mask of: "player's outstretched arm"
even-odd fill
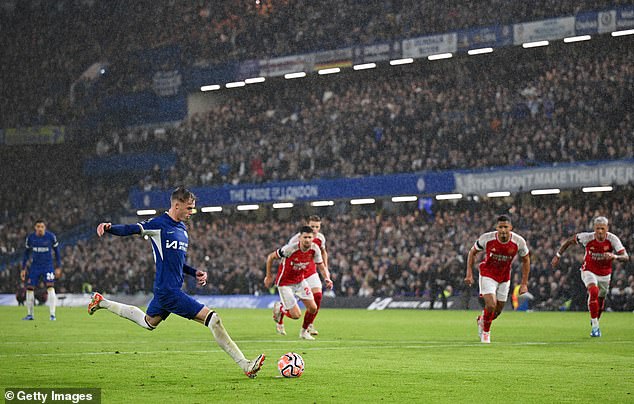
[[[97,234],[100,238],[106,232],[114,235],[121,236],[127,236],[135,234],[141,234],[141,226],[138,224],[118,224],[114,225],[110,223],[100,223],[97,227]]]
[[[566,240],[559,248],[554,257],[552,258],[551,263],[552,267],[555,268],[558,266],[561,257],[564,253],[569,247],[570,246],[577,243],[576,238],[576,234]]]

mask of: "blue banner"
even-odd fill
[[[616,10],[616,26],[618,30],[626,29],[634,27],[634,6],[624,6]]]
[[[240,66],[238,63],[229,63],[228,64],[201,66],[193,66],[186,71],[185,78],[185,87],[192,92],[200,91],[200,86],[211,85],[219,85],[221,86],[226,83],[236,81],[239,76]],[[252,77],[258,76],[255,73]]]
[[[377,62],[395,59],[399,59],[402,57],[401,46],[401,41],[395,41],[391,42],[362,46],[357,46],[353,48],[353,65],[373,62]]]
[[[259,60],[247,60],[239,63],[237,70],[237,78],[241,80],[250,78],[254,78],[259,76],[260,68]]]
[[[598,33],[599,20],[599,16],[597,12],[588,12],[584,13],[580,13],[575,16],[575,31],[576,35],[590,35]]]
[[[462,171],[455,171],[455,191],[464,194],[472,194],[481,195],[485,193],[498,191],[519,192],[526,192],[536,189],[559,188],[563,189],[577,188],[589,186],[620,185],[634,183],[634,159],[625,159],[612,161],[596,161],[523,168],[505,168]]]
[[[471,49],[475,49],[489,47],[500,47],[513,45],[513,30],[511,25],[503,25],[501,26],[497,26],[463,30],[458,32],[458,51],[466,51]]]
[[[439,173],[405,174],[400,174],[381,176],[373,176],[349,179],[316,180],[312,181],[294,181],[270,183],[259,185],[246,185],[196,188],[191,190],[198,196],[198,206],[217,206],[250,203],[269,203],[287,201],[305,201],[392,196],[431,194],[452,192],[454,188],[454,180],[453,173],[448,171]],[[165,208],[169,206],[169,191],[148,191],[135,190],[130,193],[130,202],[135,209],[156,208]]]

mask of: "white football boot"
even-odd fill
[[[315,329],[313,324],[312,323],[308,326],[307,330],[310,334],[311,335],[319,335],[319,332]]]
[[[315,340],[315,339],[307,330],[302,328],[299,335],[300,339],[311,340]]]

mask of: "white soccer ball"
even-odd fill
[[[278,369],[281,375],[286,378],[296,378],[301,376],[304,370],[304,361],[301,355],[293,352],[289,352],[281,356],[278,362]]]

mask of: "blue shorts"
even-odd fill
[[[172,313],[188,319],[194,319],[204,306],[204,305],[182,291],[178,289],[172,290],[164,290],[160,292],[155,291],[154,297],[148,306],[146,313],[149,317],[159,316],[164,320]]]
[[[41,278],[44,277],[44,283],[50,284],[55,282],[55,274],[53,268],[36,268],[30,267],[28,273],[27,286],[36,287],[38,286]]]

